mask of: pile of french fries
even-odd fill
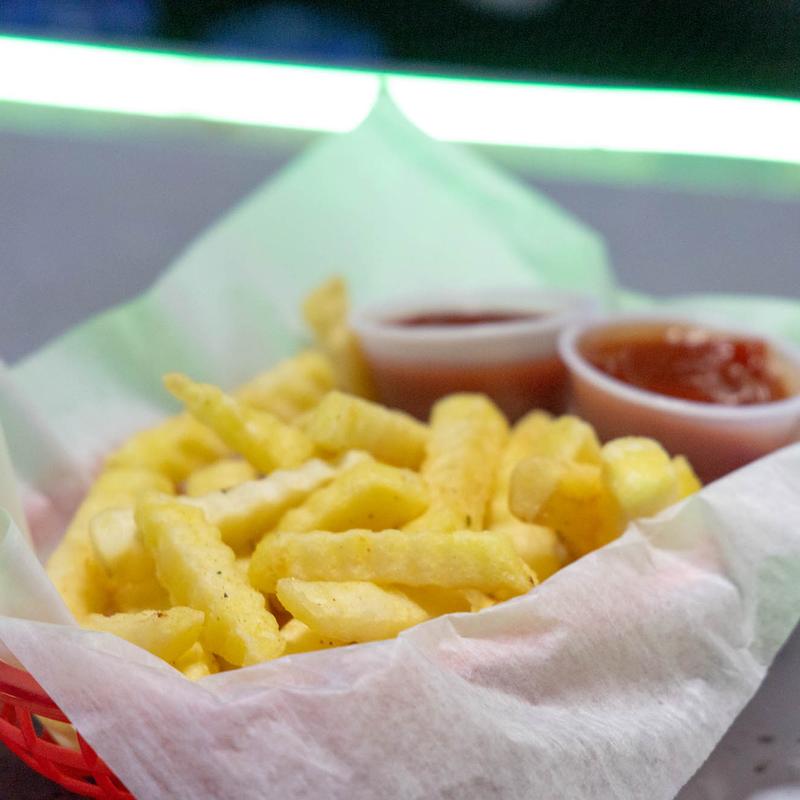
[[[316,291],[305,304],[306,317],[316,335],[318,346],[285,361],[230,394],[177,373],[164,376],[165,387],[184,405],[184,412],[134,436],[109,456],[47,566],[49,574],[78,621],[87,628],[113,633],[157,655],[192,679],[286,655],[392,637],[407,628],[444,613],[477,611],[530,590],[569,562],[617,538],[631,519],[652,514],[696,491],[700,485],[685,458],[671,458],[656,441],[633,436],[601,445],[592,427],[578,418],[534,411],[511,427],[497,407],[483,394],[455,394],[438,401],[427,424],[371,401],[369,376],[347,321],[347,302],[343,284],[335,279]]]

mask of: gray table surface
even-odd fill
[[[243,139],[216,132],[184,137],[156,128],[100,130],[28,124],[17,129],[7,124],[0,132],[0,355],[11,363],[91,314],[142,291],[180,250],[218,215],[286,162],[309,138]],[[729,191],[644,182],[604,181],[523,169],[519,173],[605,236],[620,280],[628,287],[661,295],[724,290],[800,297],[800,195],[766,192],[760,184]],[[796,632],[775,663],[766,682],[701,771],[680,794],[681,800],[733,800],[756,797],[759,790],[800,782],[800,636]],[[53,800],[71,797],[31,771],[0,746],[0,798],[12,800]],[[800,788],[782,790],[781,797],[800,797]],[[735,790],[726,779],[736,773]]]

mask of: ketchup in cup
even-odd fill
[[[567,405],[567,371],[557,353],[557,338],[562,329],[595,308],[594,300],[578,293],[523,289],[491,290],[408,297],[356,311],[351,320],[373,374],[379,401],[387,405],[404,410],[421,419],[426,419],[434,402],[442,396],[461,391],[487,393],[513,421],[535,407],[561,413]]]
[[[592,365],[609,375],[628,384],[663,395],[699,402],[736,406],[753,404],[785,399],[789,394],[786,382],[770,362],[770,353],[767,343],[761,339],[714,335],[702,329],[682,326],[665,326],[637,332],[634,337],[606,340],[588,340],[582,347],[583,354]]]
[[[564,333],[559,349],[571,372],[575,411],[594,425],[603,440],[625,435],[647,435],[657,439],[673,454],[685,454],[705,482],[716,478],[800,438],[800,356],[794,350],[748,332],[725,329],[689,321],[649,317],[641,317],[589,323]]]

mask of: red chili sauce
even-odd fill
[[[781,400],[791,395],[786,383],[775,370],[769,345],[762,339],[719,335],[689,326],[671,325],[636,329],[627,333],[586,339],[581,345],[581,352],[591,364],[608,375],[633,386],[668,396],[704,403],[740,406]]]
[[[546,313],[540,312],[506,311],[498,310],[496,311],[465,311],[425,312],[395,319],[388,320],[388,324],[406,327],[425,327],[477,325],[521,321],[527,321],[544,317]]]

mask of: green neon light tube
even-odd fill
[[[82,110],[332,132],[352,130],[366,115],[376,99],[382,81],[402,111],[423,130],[436,138],[452,141],[545,148],[702,155],[800,164],[800,100],[683,91],[593,87],[417,76],[175,54],[0,36],[0,101]]]

